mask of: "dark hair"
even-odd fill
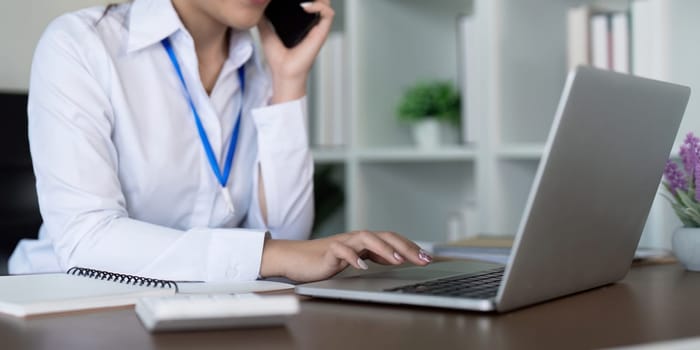
[[[97,25],[103,20],[110,10],[119,5],[119,3],[109,3],[105,8],[100,18],[96,21],[95,25]],[[132,0],[128,1],[130,2],[134,1]]]
[[[116,3],[111,3],[107,5],[103,13],[102,17],[103,17],[113,8],[119,4]]]

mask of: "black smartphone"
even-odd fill
[[[318,13],[312,14],[306,12],[299,4],[310,0],[271,0],[266,9],[265,14],[283,43],[288,49],[298,44],[319,21],[321,16]]]

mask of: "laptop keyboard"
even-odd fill
[[[430,295],[448,297],[467,298],[486,299],[495,297],[497,293],[504,272],[504,268],[497,268],[499,269],[485,271],[477,274],[461,275],[404,286],[387,289],[384,291],[412,294]]]

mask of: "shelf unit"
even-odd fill
[[[341,172],[346,201],[337,219],[316,232],[316,236],[357,229],[390,230],[399,232],[415,240],[438,241],[447,239],[448,222],[456,213],[471,218],[469,233],[515,234],[519,224],[566,77],[566,18],[569,9],[582,4],[600,4],[598,0],[445,0],[437,2],[418,0],[335,0],[337,30],[344,31],[347,41],[347,110],[349,141],[341,150],[314,149],[317,165],[335,167]],[[468,107],[463,110],[463,120],[468,120],[466,113],[480,117],[475,125],[479,139],[477,143],[426,151],[414,147],[407,127],[397,121],[394,110],[400,95],[407,86],[420,79],[448,79],[466,82]],[[676,37],[692,36],[694,26],[689,10],[700,8],[700,4],[689,0],[668,0],[667,13],[673,17],[673,24],[666,22],[670,49],[668,62],[675,63],[668,78],[691,86],[700,85],[700,70],[694,62],[699,62],[700,50],[691,53]],[[646,246],[668,247],[670,228],[676,223],[668,205],[659,199],[655,204],[642,240]],[[457,42],[458,19],[460,15],[472,15],[474,32],[468,45],[478,70],[462,77]],[[679,139],[688,131],[700,126],[699,120],[686,117]],[[700,111],[692,100],[687,113]]]
[[[315,148],[313,152],[317,166],[330,166],[343,173],[345,204],[342,210],[342,220],[335,218],[316,229],[315,237],[353,229],[392,230],[418,240],[441,240],[446,238],[446,223],[450,214],[473,205],[475,195],[477,147],[461,145],[428,150],[413,148],[409,127],[398,123],[394,110],[402,91],[410,84],[423,79],[448,79],[457,82],[457,15],[471,13],[472,0],[447,0],[431,3],[420,0],[356,0],[333,1],[337,19],[333,30],[343,31],[345,37],[348,67],[346,88],[348,92],[347,114],[349,131],[348,143],[343,148]],[[310,96],[311,101],[318,97]]]
[[[503,145],[498,149],[497,154],[498,157],[503,160],[539,160],[543,154],[544,148],[544,143],[530,143],[528,144],[515,144]]]

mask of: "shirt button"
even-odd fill
[[[238,271],[236,267],[234,266],[229,266],[227,269],[225,274],[227,278],[233,278],[237,277],[238,273]]]

